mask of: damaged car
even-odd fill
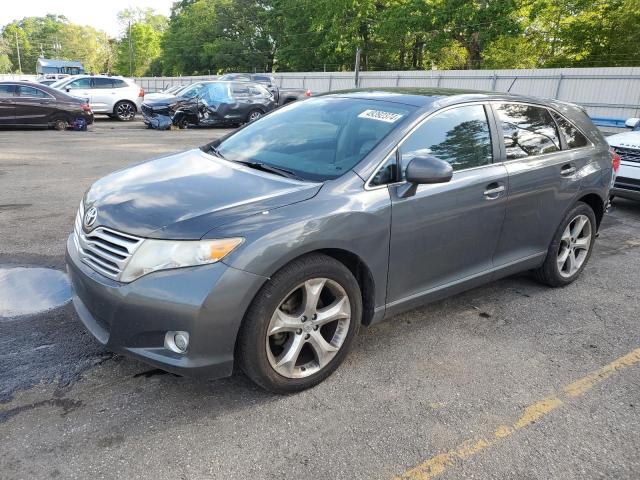
[[[146,101],[142,106],[143,119],[148,128],[167,129],[172,127],[185,128],[192,126],[223,126],[238,125],[254,121],[276,108],[277,104],[272,94],[265,88],[259,84],[240,82],[211,81],[195,84],[190,88],[180,91],[178,95]]]

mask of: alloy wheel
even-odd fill
[[[586,215],[579,215],[569,222],[562,235],[557,257],[557,264],[559,273],[562,277],[567,278],[571,277],[579,271],[588,256],[592,238],[592,227],[591,222]]]
[[[116,110],[116,114],[119,119],[125,121],[131,120],[135,114],[135,109],[132,104],[127,102],[124,102],[117,105]]]
[[[266,350],[270,365],[279,374],[288,378],[304,378],[318,372],[331,362],[342,346],[347,336],[351,319],[351,308],[348,296],[343,287],[335,281],[327,278],[313,278],[301,283],[288,294],[276,309],[271,318],[266,335]]]
[[[252,122],[258,119],[262,116],[262,113],[258,111],[254,111],[252,112],[251,112],[248,118],[249,122]]]

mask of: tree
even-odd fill
[[[118,43],[116,59],[114,67],[116,72],[123,75],[142,76],[148,74],[153,64],[154,72],[158,73],[156,60],[161,56],[161,40],[167,25],[168,19],[162,15],[156,14],[153,9],[138,9],[127,9],[119,12],[118,18],[123,30],[123,35]]]
[[[82,61],[86,70],[98,72],[103,71],[104,65],[108,63],[111,51],[106,33],[87,26],[82,26],[71,23],[64,16],[48,15],[44,17],[26,17],[21,20],[10,23],[3,28],[1,36],[4,41],[4,51],[15,70],[21,64],[23,73],[36,73],[36,65],[38,57],[74,60]],[[16,39],[20,50],[20,62],[18,62]],[[0,59],[3,57],[0,51]]]
[[[13,65],[9,57],[10,49],[6,41],[3,37],[0,37],[0,74],[5,73],[11,73],[13,69]]]
[[[261,70],[271,70],[273,62],[273,47],[266,17],[268,5],[252,0],[184,0],[174,4],[167,31],[162,41],[164,70],[166,74],[182,75],[189,74],[223,73],[232,70],[246,71]]]

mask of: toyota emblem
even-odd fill
[[[89,228],[90,227],[95,223],[97,216],[97,209],[94,207],[92,207],[86,211],[84,218],[84,223],[85,227]]]

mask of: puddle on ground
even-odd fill
[[[71,287],[66,274],[58,270],[46,268],[4,267],[0,267],[0,317],[13,317],[40,313],[65,304],[71,299]]]

